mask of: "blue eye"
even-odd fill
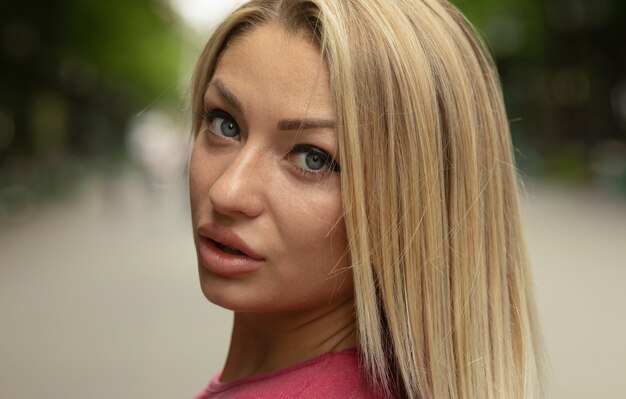
[[[304,161],[306,165],[309,169],[315,170],[319,170],[326,166],[327,160],[323,156],[318,153],[314,152],[309,152],[305,154]]]
[[[211,132],[218,136],[229,138],[238,138],[241,132],[239,127],[232,116],[225,112],[217,109],[204,112],[204,118],[208,121]]]
[[[303,144],[294,147],[291,151],[294,156],[294,163],[305,172],[314,173],[318,173],[330,170],[335,172],[339,172],[339,166],[328,153],[314,146]]]

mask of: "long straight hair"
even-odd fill
[[[480,399],[540,397],[542,372],[541,349],[532,290],[532,283],[521,226],[516,171],[499,80],[493,62],[480,39],[458,10],[444,0],[252,0],[233,12],[217,29],[201,53],[193,78],[192,99],[195,116],[203,110],[203,96],[220,56],[231,40],[269,22],[280,25],[290,32],[305,32],[318,44],[329,71],[338,127],[343,207],[353,272],[359,344],[363,367],[371,383],[396,397]],[[196,134],[201,120],[195,118],[192,129]]]

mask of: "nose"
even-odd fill
[[[222,172],[212,186],[209,192],[209,198],[214,210],[221,214],[235,217],[240,216],[252,218],[261,214],[263,210],[262,188],[264,184],[263,170],[261,158],[257,152],[242,149],[229,160],[225,160]]]

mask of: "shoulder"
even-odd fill
[[[300,397],[305,398],[379,398],[373,394],[367,383],[367,378],[363,370],[360,366],[359,357],[355,348],[351,350],[326,354],[326,358],[309,371],[308,376],[308,385],[304,386]]]
[[[349,398],[378,399],[383,397],[377,394],[367,385],[367,380],[359,363],[358,353],[355,348],[343,351],[328,353],[286,369],[253,377],[228,384],[220,384],[217,378],[212,381],[204,392],[195,399],[218,399],[222,398],[261,399],[299,398],[304,399],[325,398],[330,399],[339,398],[344,399]]]

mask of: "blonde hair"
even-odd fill
[[[241,6],[217,29],[202,52],[194,76],[192,97],[194,114],[202,113],[204,93],[220,56],[231,39],[266,23],[278,23],[291,32],[306,32],[317,41],[330,73],[338,127],[343,205],[353,271],[359,343],[364,367],[372,383],[400,398],[531,398],[540,396],[541,351],[529,269],[522,232],[512,145],[497,73],[485,47],[462,15],[445,0],[254,0]],[[200,119],[193,120],[193,130],[197,133]]]

